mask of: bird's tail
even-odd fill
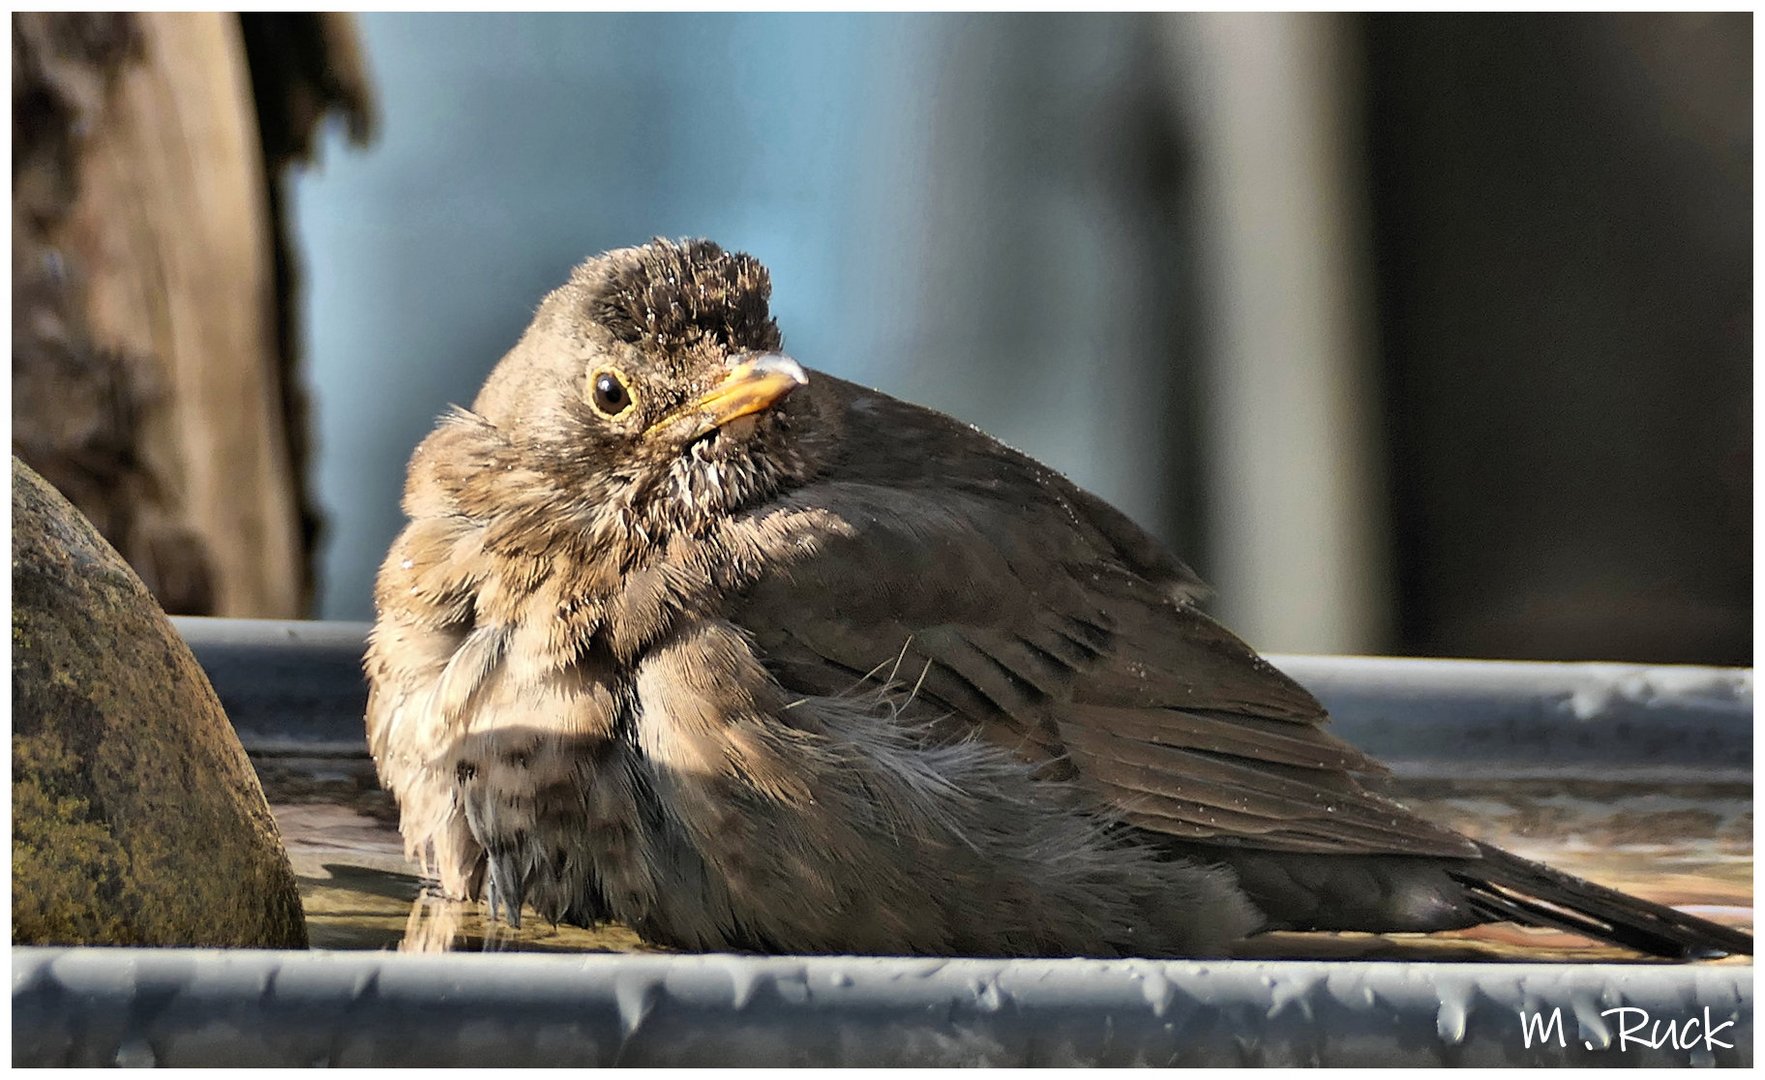
[[[1489,918],[1564,930],[1660,956],[1687,959],[1729,954],[1753,954],[1753,938],[1744,932],[1613,890],[1513,855],[1490,845],[1479,844],[1482,859],[1454,864],[1448,872],[1464,887],[1469,904]]]

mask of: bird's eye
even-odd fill
[[[592,376],[590,398],[595,408],[607,416],[615,418],[623,414],[633,406],[633,397],[618,373],[603,369]]]

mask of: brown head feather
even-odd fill
[[[776,351],[782,336],[769,312],[770,278],[764,266],[748,254],[727,252],[707,240],[657,241],[622,253],[625,257],[606,260],[592,266],[600,280],[589,284],[588,316],[609,330],[620,341],[661,350],[691,347],[709,337],[728,350]]]

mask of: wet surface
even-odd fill
[[[1417,812],[1523,856],[1646,898],[1678,906],[1720,923],[1752,928],[1752,793],[1750,785],[1477,779],[1461,781],[1399,781],[1387,790]],[[319,949],[595,951],[654,951],[623,926],[555,927],[530,913],[519,929],[488,921],[484,905],[449,902],[426,894],[420,868],[405,859],[391,798],[379,789],[367,759],[253,756],[300,884],[312,946]],[[1254,939],[1243,951],[1246,957],[1326,959],[1433,959],[1609,962],[1639,959],[1635,954],[1562,933],[1499,924],[1441,935],[1271,934]],[[1750,964],[1750,957],[1715,962]]]
[[[653,951],[623,926],[609,925],[590,930],[569,926],[555,927],[530,913],[519,929],[489,920],[483,904],[450,902],[429,892],[419,867],[405,858],[392,798],[378,787],[371,763],[365,758],[253,757],[300,886],[312,949],[398,949],[406,951],[500,950],[588,952],[593,951]]]

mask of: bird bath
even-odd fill
[[[1429,818],[1539,862],[1727,924],[1750,928],[1752,919],[1752,800],[1750,784],[1736,781],[1593,779],[1432,778],[1396,777],[1387,790]],[[449,903],[424,893],[420,868],[404,858],[394,804],[379,787],[366,757],[319,757],[260,753],[253,756],[301,886],[313,949],[654,951],[623,927],[555,927],[529,914],[519,929],[486,920],[484,905]],[[1496,924],[1453,933],[1432,935],[1270,934],[1249,942],[1245,956],[1326,959],[1499,959],[1575,962],[1633,959],[1629,952],[1561,933]]]
[[[425,897],[420,869],[405,859],[391,799],[379,789],[362,737],[361,625],[178,619],[258,769],[299,881],[313,952],[15,949],[14,1063],[653,1064],[1751,1064],[1751,958],[1667,965],[1565,934],[1497,925],[1438,935],[1270,934],[1251,940],[1238,960],[1205,962],[929,960],[662,955],[617,925],[584,931],[529,916],[519,929],[487,921],[483,907]],[[1337,733],[1394,768],[1386,790],[1421,814],[1531,859],[1734,926],[1752,926],[1752,672],[1713,669],[1346,658],[1270,657],[1332,709]],[[1678,1025],[1649,1046],[1624,1036],[1625,1009]],[[1550,1037],[1524,1027],[1567,1016]],[[1709,1040],[1687,1036],[1692,1017]]]
[[[1752,892],[1751,673],[1712,669],[1284,656],[1273,660],[1319,695],[1333,712],[1334,730],[1394,769],[1385,790],[1424,816],[1556,868],[1732,925],[1751,927]],[[393,800],[378,785],[361,733],[360,645],[366,626],[178,619],[212,678],[258,771],[301,884],[314,948],[445,950],[629,951],[649,949],[622,927],[585,931],[528,917],[519,929],[487,921],[481,904],[448,904],[423,893],[421,868],[404,858]],[[1565,934],[1497,925],[1438,935],[1270,934],[1249,943],[1246,956],[1291,958],[1472,959],[1589,962],[1631,958],[1631,954]]]

